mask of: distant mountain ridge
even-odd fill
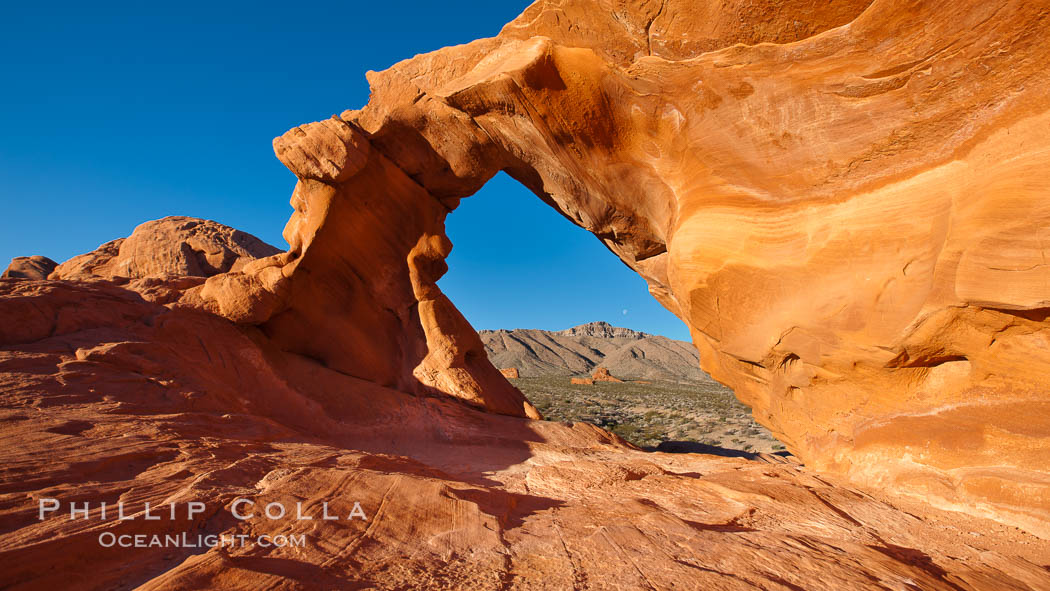
[[[699,355],[692,344],[613,325],[606,322],[592,322],[559,331],[548,331],[536,329],[483,330],[479,333],[491,361],[499,368],[517,368],[522,377],[536,377],[556,375],[568,376],[590,374],[597,367],[606,367],[614,377],[629,379],[712,382],[712,378],[699,368]]]

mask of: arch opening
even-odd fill
[[[686,326],[651,296],[645,281],[590,234],[569,221],[506,174],[499,173],[474,195],[462,201],[445,219],[445,232],[453,246],[446,260],[449,270],[436,282],[478,332],[489,360],[549,421],[586,422],[611,431],[640,447],[665,451],[703,452],[730,455],[781,452],[785,447],[751,418],[750,410],[736,399],[733,392],[700,369],[699,358]],[[604,368],[610,377],[593,378]]]

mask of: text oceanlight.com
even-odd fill
[[[285,534],[252,536],[245,534],[227,534],[191,535],[184,532],[180,534],[115,534],[111,532],[103,532],[99,537],[99,544],[104,547],[143,548],[161,547],[168,548],[191,548],[242,547],[252,544],[262,547],[306,547],[306,534],[290,535]]]
[[[156,534],[123,534],[107,531],[99,534],[98,543],[104,547],[137,548],[169,547],[190,548],[242,547],[252,544],[261,547],[303,547],[306,543],[306,534],[283,534],[251,536],[244,534],[200,534],[187,532]],[[175,521],[184,519],[187,526],[194,524],[197,517],[205,514],[206,504],[197,500],[185,503],[170,503],[152,507],[147,501],[136,508],[127,506],[122,502],[113,504],[101,503],[93,505],[88,502],[68,504],[68,519],[125,522],[138,520],[155,522],[164,520]],[[272,521],[288,519],[298,521],[367,521],[368,517],[359,502],[354,502],[350,511],[341,513],[330,508],[328,501],[305,509],[302,502],[296,502],[294,507],[286,507],[282,502],[273,502],[257,507],[255,501],[239,497],[230,504],[229,512],[238,522],[258,518]],[[38,519],[59,518],[66,514],[59,499],[41,498],[38,507]]]

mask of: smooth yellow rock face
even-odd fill
[[[277,342],[358,376],[404,389],[443,392],[499,412],[521,415],[535,413],[480,355],[474,332],[433,283],[444,271],[444,216],[501,169],[602,241],[649,282],[652,294],[690,326],[706,370],[729,386],[807,465],[920,496],[940,506],[973,510],[1050,536],[1050,397],[1045,377],[1050,369],[1050,265],[1050,149],[1048,13],[1045,2],[648,2],[628,5],[606,0],[539,1],[495,37],[422,55],[368,76],[374,92],[368,105],[327,122],[303,126],[274,141],[277,154],[301,179],[287,232],[295,255],[283,307],[262,324]]]

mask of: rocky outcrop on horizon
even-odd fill
[[[1050,328],[1045,251],[1050,225],[1049,45],[1050,12],[1040,2],[844,1],[613,2],[605,0],[539,0],[495,37],[443,49],[368,74],[373,93],[366,107],[293,129],[274,141],[276,156],[297,176],[284,253],[255,249],[225,230],[170,220],[63,264],[47,279],[0,279],[0,564],[10,589],[479,588],[1047,589],[1050,549]],[[446,215],[501,170],[597,238],[648,282],[651,293],[689,326],[705,370],[734,391],[803,463],[643,452],[597,426],[546,422],[488,359],[481,338],[437,286],[452,246],[443,229]],[[304,548],[188,549],[102,547],[98,536],[183,534],[308,534]],[[286,506],[361,503],[368,520],[234,520],[230,505],[243,497]],[[206,511],[171,519],[98,520],[100,502],[133,505],[202,502]],[[40,498],[91,504],[91,519],[37,518]]]
[[[554,334],[561,336],[578,337],[585,337],[609,339],[617,338],[632,339],[642,339],[648,337],[657,336],[623,327],[616,327],[604,321],[596,321],[572,327],[568,329],[557,331]]]

